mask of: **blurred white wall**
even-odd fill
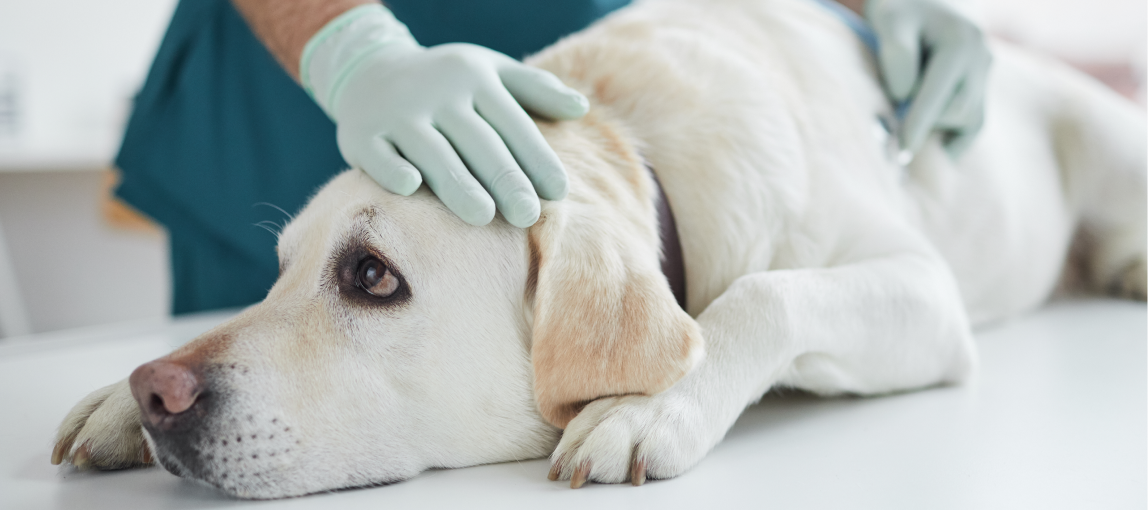
[[[175,0],[0,0],[0,69],[15,74],[20,128],[18,142],[25,149],[49,148],[53,151],[74,154],[80,151],[109,153],[118,145],[121,126],[130,106],[130,99],[142,82],[175,5]]]
[[[1058,57],[1101,79],[1121,92],[1145,103],[1145,74],[1148,57],[1148,1],[1142,0],[972,0],[974,12],[989,33]]]
[[[1103,61],[1117,63],[1125,63],[1134,58],[1144,58],[1148,20],[1148,2],[1141,0],[977,0],[982,22],[990,32],[1002,35],[1065,58],[1080,61]]]
[[[0,336],[87,326],[104,323],[167,316],[170,285],[166,237],[160,229],[126,229],[107,222],[103,214],[109,168],[117,148],[131,99],[143,80],[175,4],[175,0],[0,0],[0,171],[0,266]]]

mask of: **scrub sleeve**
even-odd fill
[[[176,314],[246,305],[263,299],[277,277],[276,236],[260,225],[277,230],[290,219],[284,212],[297,212],[317,188],[347,166],[337,150],[334,124],[272,58],[228,0],[184,0],[179,3],[131,115],[116,162],[123,176],[116,195],[168,228],[173,280],[172,311]],[[427,46],[448,42],[468,42],[492,48],[516,58],[535,52],[629,2],[624,0],[393,0],[386,3],[420,43]]]

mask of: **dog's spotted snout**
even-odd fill
[[[131,374],[129,381],[132,393],[139,405],[145,423],[153,428],[168,430],[176,426],[180,421],[181,414],[192,408],[200,398],[203,391],[201,374],[186,365],[176,362],[161,360],[156,360],[140,366]]]

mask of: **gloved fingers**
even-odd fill
[[[471,108],[446,110],[435,121],[441,133],[449,140],[473,174],[489,193],[507,221],[518,227],[528,227],[536,222],[540,213],[540,203],[534,188],[496,131]]]
[[[974,104],[973,92],[971,89],[975,86],[967,79],[962,81],[956,88],[948,104],[942,111],[938,117],[935,126],[936,129],[959,129],[972,118],[970,114]]]
[[[493,128],[505,143],[533,185],[539,197],[549,200],[559,200],[566,196],[568,185],[568,178],[563,165],[531,118],[505,89],[495,87],[478,93],[475,97],[475,108],[480,116]]]
[[[405,196],[412,194],[422,182],[421,174],[413,165],[401,156],[389,142],[380,136],[369,137],[365,140],[352,141],[340,130],[338,140],[341,153],[346,157],[351,165],[361,169],[382,187],[390,192]]]
[[[981,130],[984,123],[987,77],[991,61],[991,57],[986,50],[974,65],[973,71],[966,78],[956,96],[942,115],[939,124],[942,128],[946,128],[955,133],[945,140],[945,148],[951,158],[956,160],[967,150]]]
[[[983,55],[973,57],[970,70],[957,88],[949,103],[938,118],[937,127],[945,129],[954,129],[964,131],[970,130],[983,116],[985,96],[987,84],[987,76],[991,59],[987,51],[983,51]]]
[[[960,130],[954,130],[950,136],[945,140],[944,147],[951,159],[957,160],[964,154],[975,139],[983,126],[983,113],[982,113]]]
[[[392,140],[405,157],[421,171],[423,179],[444,204],[465,222],[478,226],[485,225],[492,220],[495,212],[494,202],[480,184],[470,173],[452,146],[442,134],[431,126],[421,124],[403,130],[399,130],[392,136]]]
[[[527,66],[516,61],[511,60],[499,68],[499,75],[504,86],[522,107],[538,115],[556,120],[572,120],[582,117],[587,113],[589,106],[588,100],[579,92],[567,86],[552,74],[544,70]]]
[[[920,27],[913,23],[886,15],[878,17],[874,22],[874,27],[879,39],[878,61],[887,92],[894,102],[899,103],[909,98],[918,84],[918,78],[920,73],[921,43]]]
[[[967,71],[967,55],[955,46],[941,46],[930,59],[925,68],[923,79],[903,124],[901,135],[902,148],[914,154],[918,151],[930,132],[934,127],[944,107],[948,105],[957,87]]]

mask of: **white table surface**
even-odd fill
[[[89,391],[125,377],[136,365],[161,355],[227,317],[218,313],[166,323],[137,323],[0,342],[0,508],[454,508],[982,508],[1145,508],[1148,504],[1148,316],[1144,304],[1103,300],[1059,302],[1029,315],[977,332],[983,365],[973,384],[877,398],[823,399],[797,395],[770,397],[747,410],[722,443],[696,467],[676,479],[650,482],[641,487],[589,484],[579,491],[546,479],[548,463],[538,460],[429,472],[399,484],[275,501],[238,501],[155,468],[110,472],[81,472],[49,465],[54,428],[72,405]]]

